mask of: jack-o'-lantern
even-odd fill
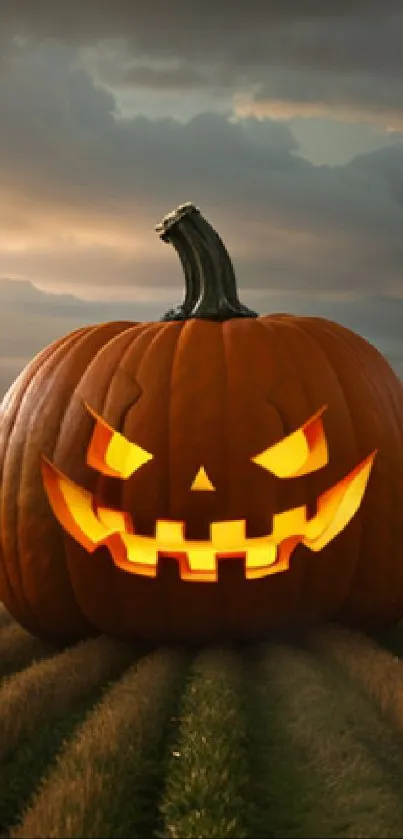
[[[162,238],[177,248],[185,273],[185,302],[154,323],[115,322],[82,328],[49,346],[29,364],[3,399],[0,421],[1,458],[0,597],[12,615],[32,632],[55,639],[72,640],[102,631],[127,639],[205,641],[221,638],[244,639],[264,637],[269,631],[331,618],[366,626],[388,623],[403,614],[403,387],[380,353],[360,336],[326,319],[277,314],[260,316],[239,302],[232,263],[220,238],[193,205],[187,204],[167,216],[157,228]]]

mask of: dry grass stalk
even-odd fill
[[[92,689],[119,674],[134,656],[135,652],[122,643],[105,637],[86,640],[52,657],[33,664],[22,672],[6,678],[0,688],[0,760],[17,744],[21,736],[32,731],[45,720],[68,712],[78,699],[88,694]]]
[[[180,837],[246,837],[251,835],[248,829],[248,766],[246,758],[246,736],[242,703],[242,681],[243,673],[240,656],[225,648],[207,648],[197,656],[191,668],[179,710],[180,720],[176,740],[167,769],[165,790],[160,802],[160,812],[163,819],[163,831],[159,835],[173,839]]]
[[[403,661],[389,651],[382,648],[375,642],[362,633],[336,626],[327,626],[322,629],[312,633],[309,639],[313,647],[319,650],[336,661],[345,668],[351,677],[362,685],[366,691],[377,703],[383,712],[396,726],[403,734]]]
[[[54,654],[54,651],[50,645],[31,635],[24,629],[15,622],[5,623],[0,629],[0,675],[12,669],[16,670],[23,666],[27,666],[33,661]]]
[[[12,839],[51,837],[93,837],[110,836],[110,826],[125,819],[125,801],[136,795],[136,776],[141,780],[144,756],[161,735],[167,701],[184,663],[183,657],[179,652],[160,649],[131,667],[110,690],[81,726],[73,740],[66,742],[49,776],[45,780],[19,826],[10,833]]]
[[[300,813],[296,813],[296,819],[306,819],[305,832],[291,833],[286,835],[362,837],[392,837],[401,835],[402,811],[400,796],[393,788],[382,764],[375,759],[388,737],[381,719],[371,709],[365,696],[361,696],[349,686],[342,692],[336,691],[326,676],[326,670],[307,652],[280,645],[268,648],[258,678],[261,684],[261,709],[267,701],[267,713],[271,715],[269,728],[277,746],[279,759],[299,773],[307,800],[300,799]],[[268,777],[268,795],[270,799],[271,774],[275,770],[276,756],[269,748],[267,765]],[[388,756],[398,768],[402,755],[391,737],[387,747],[396,752]]]

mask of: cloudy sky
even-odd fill
[[[50,341],[81,324],[132,316],[134,320],[156,319],[183,296],[183,281],[175,251],[160,242],[153,226],[180,202],[193,201],[221,234],[233,258],[242,301],[261,312],[282,311],[329,316],[360,332],[380,348],[403,379],[403,8],[401,0],[251,1],[237,4],[229,0],[169,0],[68,0],[13,0],[0,8],[0,396],[29,359]]]

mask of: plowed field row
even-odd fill
[[[102,637],[57,651],[35,639],[2,614],[0,618],[0,836],[9,837],[169,837],[173,839],[225,837],[403,837],[403,660],[403,626],[380,639],[328,625],[295,641],[275,641],[248,647],[210,646],[191,652],[178,648],[142,649]]]

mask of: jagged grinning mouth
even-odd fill
[[[291,553],[300,542],[313,551],[320,551],[344,529],[359,508],[367,485],[376,452],[373,452],[339,482],[318,497],[316,514],[308,520],[306,505],[274,514],[271,533],[262,536],[246,537],[246,519],[210,522],[210,540],[191,540],[185,538],[185,522],[156,519],[154,537],[135,533],[133,522],[129,513],[100,506],[92,494],[70,480],[42,455],[42,474],[45,490],[54,513],[66,532],[90,553],[102,545],[107,546],[116,566],[128,572],[150,577],[157,577],[159,557],[169,556],[178,560],[181,579],[195,582],[213,582],[218,580],[218,562],[229,557],[244,558],[245,577],[251,580],[289,569]]]

